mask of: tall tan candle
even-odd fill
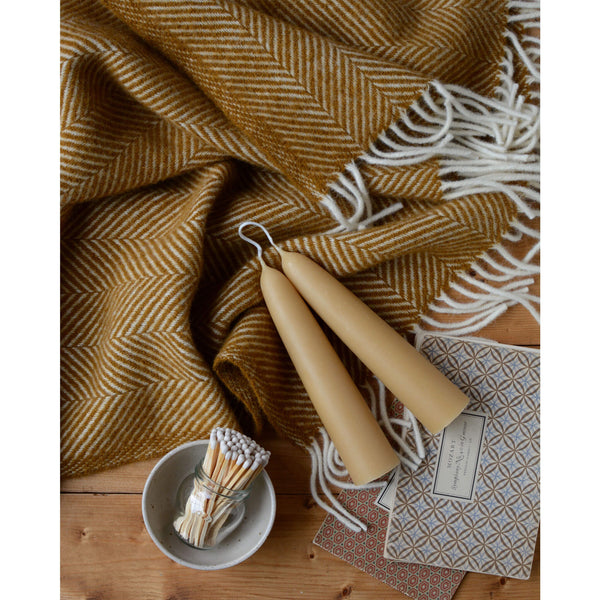
[[[414,415],[431,433],[436,434],[458,416],[466,406],[469,400],[463,392],[451,382],[397,332],[357,297],[325,270],[303,254],[284,251],[277,248],[281,256],[283,271],[307,302],[353,352]]]
[[[311,400],[323,424],[346,467],[353,482],[357,485],[363,485],[385,474],[399,464],[399,458],[395,453],[353,381],[308,307],[290,282],[280,271],[263,265],[260,283],[265,302],[283,342]]]

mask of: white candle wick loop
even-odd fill
[[[257,242],[248,237],[242,233],[245,226],[253,225],[261,229],[264,233],[272,246],[274,246],[279,253],[280,251],[279,247],[275,243],[272,237],[266,228],[262,224],[252,221],[244,221],[239,225],[238,229],[238,233],[241,238],[256,247],[258,251],[258,257],[260,262],[264,265],[262,257],[262,246]]]

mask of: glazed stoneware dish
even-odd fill
[[[220,543],[216,547],[206,550],[197,549],[185,543],[176,533],[173,527],[173,518],[176,512],[176,495],[180,484],[204,457],[208,444],[207,439],[188,443],[176,448],[163,457],[152,470],[145,484],[142,499],[142,512],[147,531],[158,548],[173,561],[190,568],[202,570],[215,570],[227,568],[243,562],[260,548],[269,534],[274,521],[276,510],[276,501],[273,485],[267,473],[263,471],[253,483],[246,501],[246,512],[239,526]]]

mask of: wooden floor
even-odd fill
[[[311,543],[325,516],[323,510],[313,502],[309,490],[309,460],[306,455],[270,432],[257,440],[273,453],[267,470],[277,493],[277,515],[271,534],[256,554],[240,565],[218,572],[197,571],[175,564],[157,549],[145,529],[141,509],[141,497],[145,480],[156,461],[147,461],[84,478],[64,480],[61,484],[61,598],[95,600],[194,600],[306,599],[399,600],[407,597]],[[534,600],[540,596],[539,538],[531,579],[522,580],[468,573],[454,596],[455,600]],[[510,309],[500,319],[477,334],[503,343],[531,346],[539,346],[539,328],[527,311],[518,306]]]

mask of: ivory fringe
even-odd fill
[[[331,491],[330,486],[335,486],[342,489],[372,489],[385,487],[386,481],[381,480],[358,486],[349,481],[349,474],[325,429],[319,428],[320,440],[314,439],[308,449],[312,463],[310,486],[312,497],[317,504],[353,531],[367,530],[367,524],[353,515],[339,502]],[[404,406],[404,419],[389,418],[386,402],[386,389],[378,379],[378,389],[377,394],[369,384],[364,385],[371,402],[371,410],[384,430],[400,447],[402,451],[396,451],[402,463],[412,470],[416,470],[425,455],[419,424],[410,411]],[[408,434],[411,434],[414,450],[407,441]],[[325,495],[330,504],[321,499],[320,494]],[[394,426],[402,427],[399,435]]]
[[[387,132],[383,133],[364,155],[349,164],[322,202],[339,224],[329,234],[360,230],[401,209],[403,204],[399,201],[376,213],[359,167],[362,163],[398,166],[417,164],[434,157],[439,160],[444,200],[450,200],[476,193],[503,192],[517,205],[519,215],[502,241],[483,255],[450,286],[463,298],[456,299],[443,292],[429,307],[429,314],[422,317],[422,323],[430,330],[460,336],[473,334],[493,321],[511,306],[521,304],[539,321],[539,298],[528,292],[540,267],[535,261],[540,249],[540,232],[525,222],[540,216],[540,164],[539,159],[540,117],[539,106],[520,94],[514,75],[515,53],[527,68],[530,100],[539,101],[540,68],[540,39],[526,34],[521,39],[511,31],[505,31],[506,45],[499,86],[493,99],[480,96],[463,87],[433,82],[430,88],[401,120],[390,128],[395,140]],[[315,438],[309,450],[312,462],[311,493],[316,503],[353,531],[366,530],[366,525],[343,507],[330,490],[330,484],[344,489],[362,489],[384,487],[386,482],[379,481],[358,487],[348,481],[348,474],[326,431],[321,427],[320,442]],[[371,402],[371,410],[390,438],[400,448],[397,452],[403,465],[415,470],[425,455],[418,425],[414,416],[406,408],[403,420],[388,417],[385,386],[378,380],[378,394],[369,386],[365,386]],[[510,23],[519,23],[526,29],[540,29],[540,0],[512,0],[508,3]],[[507,243],[520,241],[524,236],[535,240],[526,256],[518,260],[507,248]],[[431,317],[431,313],[459,315],[464,318],[449,324]],[[353,211],[349,217],[345,216],[338,202],[347,202]],[[417,114],[426,125],[417,125],[409,115]],[[469,274],[470,270],[496,285],[486,283]],[[427,332],[419,324],[412,329],[419,335]],[[414,449],[406,441],[410,431]],[[329,504],[320,498],[319,491],[329,500]],[[393,427],[402,427],[399,435]]]

